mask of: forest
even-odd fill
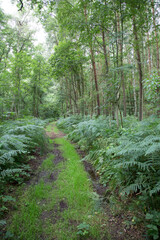
[[[79,240],[83,239],[94,240],[139,240],[160,239],[160,32],[160,2],[156,0],[13,0],[18,12],[15,16],[7,14],[0,4],[0,239],[23,240]],[[46,35],[46,42],[36,44],[35,31],[32,26],[36,18],[41,23]]]

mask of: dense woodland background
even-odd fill
[[[36,3],[36,1],[27,1],[28,5],[20,11],[20,17],[11,18],[5,15],[1,9],[1,42],[0,46],[1,88],[1,99],[0,103],[1,119],[8,112],[14,112],[18,116],[32,114],[36,116],[46,117],[64,114],[101,115],[111,116],[112,119],[117,119],[117,124],[120,125],[119,120],[128,115],[136,115],[141,121],[143,116],[148,116],[152,114],[159,114],[159,77],[160,73],[159,52],[159,5],[158,1],[145,0],[141,1],[121,0],[109,1],[62,1],[52,2],[48,1]],[[35,46],[33,39],[34,33],[29,28],[30,17],[29,13],[31,5],[33,7],[48,34],[47,47],[41,46]]]
[[[99,175],[102,184],[110,186],[106,197],[110,198],[114,191],[123,202],[126,197],[133,200],[134,204],[128,209],[137,212],[133,222],[145,222],[147,237],[153,239],[159,239],[160,215],[159,211],[160,191],[160,169],[159,164],[160,142],[160,58],[159,54],[160,42],[160,4],[158,0],[75,0],[47,1],[27,0],[29,1],[18,1],[19,17],[7,16],[0,8],[0,112],[1,124],[0,128],[1,140],[0,150],[1,182],[6,183],[14,181],[21,182],[21,175],[28,174],[25,165],[17,159],[20,154],[23,160],[27,153],[33,153],[33,142],[42,148],[46,143],[45,137],[41,128],[50,120],[45,121],[29,118],[32,116],[43,119],[56,119],[61,118],[56,124],[70,135],[67,136],[79,145],[81,149],[86,151],[86,160],[91,161]],[[34,32],[30,30],[30,26],[33,12],[39,19],[47,32],[47,45],[34,45]]]

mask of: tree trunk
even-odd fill
[[[135,50],[137,58],[137,62],[139,74],[139,89],[140,87],[139,94],[139,120],[141,121],[143,118],[143,78],[142,67],[141,58],[139,45],[138,38],[137,29],[136,27],[135,16],[133,16],[133,32],[135,40]]]
[[[106,73],[107,75],[109,71],[108,62],[107,56],[106,45],[105,36],[104,29],[102,29],[102,36],[103,46],[103,50],[105,61],[106,69]]]
[[[147,33],[148,47],[148,56],[149,70],[149,74],[151,74],[151,53],[149,43],[149,33]]]
[[[92,47],[90,44],[90,48],[91,58],[92,64],[94,75],[95,86],[96,90],[97,104],[97,114],[99,117],[100,113],[100,103],[99,90],[98,86],[97,75],[95,61]]]
[[[126,96],[125,87],[124,72],[122,68],[123,68],[123,19],[121,7],[121,3],[120,1],[120,5],[121,19],[121,32],[120,36],[121,36],[119,43],[120,47],[120,57],[121,73],[121,79],[123,94],[123,116],[126,117]],[[118,24],[118,29],[120,34],[120,24]],[[118,23],[119,21],[119,16],[118,18]]]
[[[153,19],[153,23],[155,30],[155,34],[156,44],[156,48],[157,52],[156,50],[157,58],[157,65],[158,75],[160,75],[160,70],[159,55],[159,45],[158,38],[157,29],[155,17],[155,11],[154,4],[154,0],[152,0],[152,7]]]
[[[89,40],[89,44],[91,57],[91,60],[94,74],[94,78],[96,91],[97,105],[97,114],[99,117],[100,113],[100,103],[99,90],[98,85],[97,74],[95,61],[93,49],[92,42],[92,40]],[[87,15],[86,8],[84,8],[84,12],[86,23],[87,25]],[[89,28],[87,27],[88,36],[92,35],[91,34]]]
[[[33,116],[36,117],[36,86],[34,82],[33,91]]]

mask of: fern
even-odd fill
[[[131,122],[129,118],[124,120],[124,129],[117,129],[114,121],[111,121],[102,117],[94,119],[74,119],[71,117],[63,120],[63,127],[66,128],[69,121],[69,127],[73,131],[67,136],[72,140],[78,143],[83,149],[87,149],[89,152],[87,159],[91,160],[96,168],[100,173],[101,180],[104,185],[109,182],[115,186],[119,186],[121,190],[127,194],[135,192],[147,193],[148,197],[156,194],[159,190],[160,167],[159,163],[160,159],[160,120],[154,117],[151,117],[141,122],[135,121],[135,118]]]
[[[1,179],[5,179],[6,177],[10,177],[14,175],[12,174],[18,173],[22,173],[23,171],[23,170],[19,168],[14,168],[16,169],[9,169],[1,171],[0,177]]]
[[[156,194],[160,192],[160,181],[158,181],[154,187],[149,193],[150,193],[150,197],[151,196],[154,194]]]
[[[88,155],[84,159],[88,161],[91,161],[100,177],[101,184],[109,185],[109,190],[115,191],[119,190],[120,196],[128,195],[132,196],[136,199],[138,198],[137,204],[140,205],[141,209],[146,215],[146,211],[152,213],[153,219],[152,218],[147,226],[151,232],[154,226],[157,230],[157,238],[158,236],[159,217],[155,218],[159,212],[160,208],[159,204],[160,200],[160,119],[152,116],[139,123],[135,118],[131,117],[124,118],[124,128],[117,129],[115,122],[107,118],[100,117],[91,119],[87,118],[75,118],[71,116],[71,117],[61,120],[57,123],[66,130],[70,132],[68,136],[71,140],[75,141],[81,148],[87,150]]]
[[[0,130],[1,134],[0,141],[0,183],[2,182],[4,183],[11,180],[16,179],[20,180],[20,176],[27,175],[28,168],[26,165],[27,155],[34,151],[35,147],[40,147],[41,151],[46,150],[47,143],[47,139],[44,131],[41,125],[44,125],[44,121],[33,119],[26,120],[22,120],[14,121],[8,121],[1,126]],[[34,122],[39,123],[40,126],[34,124]],[[16,174],[20,174],[17,179]]]

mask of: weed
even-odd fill
[[[89,235],[89,233],[90,225],[85,222],[82,223],[77,226],[78,232],[77,230],[77,235],[79,235],[81,237],[88,237]]]

